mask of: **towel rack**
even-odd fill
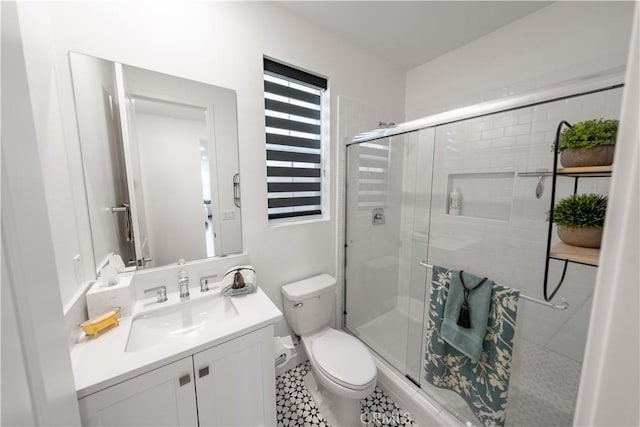
[[[559,310],[565,310],[569,307],[569,303],[562,299],[561,304],[556,304],[541,300],[521,293],[520,298],[528,301],[548,307]],[[433,269],[433,266],[429,264],[425,261],[420,261],[418,264],[426,268]]]

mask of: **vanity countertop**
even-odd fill
[[[105,332],[95,339],[82,338],[72,349],[71,356],[77,395],[81,398],[141,374],[168,364],[266,326],[273,324],[282,319],[282,313],[259,287],[256,293],[231,297],[238,312],[237,316],[206,329],[201,333],[194,335],[186,335],[178,339],[168,340],[153,346],[129,352],[125,351],[132,323],[136,317],[160,308],[175,306],[181,303],[177,292],[169,294],[166,302],[159,304],[148,304],[149,300],[135,302],[132,316],[121,318],[119,326]],[[203,298],[229,298],[220,296],[220,291],[216,290],[202,294],[197,288],[191,289],[191,301]]]

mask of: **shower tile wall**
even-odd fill
[[[551,149],[558,123],[562,120],[573,122],[595,118],[618,118],[621,99],[621,88],[598,93],[469,120],[438,127],[436,133],[429,257],[430,263],[447,266],[490,277],[500,283],[520,289],[523,293],[538,298],[542,297],[547,228],[546,216],[550,201],[551,177],[544,178],[544,194],[540,200],[535,197],[537,177],[519,177],[518,172],[534,172],[542,169],[551,170],[553,160]],[[575,360],[581,362],[585,343],[595,274],[595,268],[570,264],[566,280],[554,301],[564,298],[571,304],[567,311],[553,310],[521,300],[518,316],[521,337]],[[450,190],[455,183],[459,184],[462,194],[462,207],[460,216],[448,215],[447,208]],[[580,179],[579,191],[606,193],[609,179]],[[573,179],[559,177],[556,201],[572,193]],[[560,276],[561,262],[551,262],[550,287],[554,286]]]

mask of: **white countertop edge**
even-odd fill
[[[139,313],[137,309],[133,316],[120,319],[120,325],[94,340],[76,344],[73,348],[71,354],[77,397],[80,399],[114,385],[148,372],[254,331],[274,324],[284,317],[280,311],[259,287],[256,293],[236,297],[232,297],[240,315],[228,323],[229,329],[223,333],[219,330],[191,342],[187,338],[174,345],[159,345],[132,352],[124,352],[128,338],[132,320]]]

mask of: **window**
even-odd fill
[[[265,58],[264,63],[264,81],[267,169],[268,203],[268,217],[269,221],[290,218],[313,218],[322,216],[323,158],[323,139],[324,97],[328,80]]]

